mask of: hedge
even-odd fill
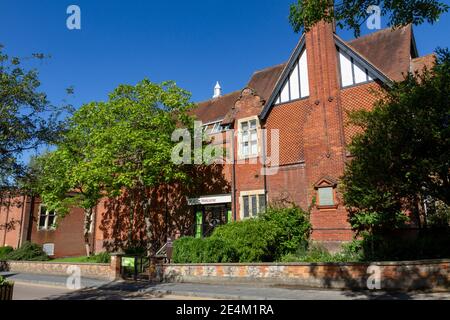
[[[310,224],[306,213],[296,207],[289,208],[272,208],[258,218],[229,223],[215,229],[210,238],[198,239],[190,237],[185,237],[178,239],[174,242],[173,263],[209,263],[232,262],[269,262],[276,261],[284,255],[294,253],[307,246],[310,230]]]

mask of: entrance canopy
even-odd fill
[[[220,195],[202,196],[198,198],[188,198],[188,203],[190,206],[199,205],[209,205],[220,204],[231,203],[231,194],[223,194],[225,195]]]

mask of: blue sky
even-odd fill
[[[216,80],[220,81],[225,93],[242,88],[254,71],[283,62],[288,58],[299,37],[292,30],[288,22],[289,5],[295,0],[204,0],[188,1],[174,0],[170,1],[132,0],[125,1],[105,0],[42,0],[38,1],[0,0],[0,43],[4,45],[8,54],[23,57],[35,52],[50,54],[52,58],[35,65],[40,71],[43,89],[54,103],[60,103],[65,96],[65,88],[74,85],[75,95],[69,101],[77,107],[86,102],[106,99],[108,93],[121,83],[133,84],[146,77],[154,81],[175,80],[178,85],[192,92],[194,102],[211,98]],[[447,12],[435,26],[426,25],[414,28],[420,55],[431,53],[437,46],[450,47],[450,16]],[[72,4],[80,5],[82,15],[82,30],[71,31],[66,28],[66,8]],[[353,37],[351,32],[339,32],[345,40]]]

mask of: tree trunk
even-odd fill
[[[414,215],[416,218],[419,230],[421,230],[423,226],[422,225],[422,218],[420,209],[419,204],[420,199],[416,194],[413,199],[413,209]]]
[[[133,237],[133,230],[135,210],[135,194],[134,192],[130,192],[129,196],[130,198],[129,205],[130,203],[130,227],[128,231],[128,242],[127,247],[131,248]]]
[[[153,233],[151,219],[151,206],[152,202],[151,200],[151,196],[147,196],[147,194],[146,190],[143,190],[143,209],[145,224],[146,229],[147,245],[147,253],[148,257],[150,257],[154,255],[152,243]]]
[[[86,254],[88,257],[91,255],[90,234],[90,230],[92,222],[93,208],[90,208],[85,210],[84,233],[84,240],[85,244]]]

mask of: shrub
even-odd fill
[[[210,238],[212,237],[203,239],[204,243],[202,249],[203,250],[202,259],[201,259],[203,263],[223,263],[234,262],[238,260],[236,251],[234,247],[230,243],[225,240],[217,238]]]
[[[12,286],[13,284],[14,283],[6,280],[5,279],[3,276],[0,276],[0,287],[5,286]]]
[[[5,247],[0,247],[0,260],[4,259],[5,257],[6,256],[14,250],[13,247],[9,246],[3,246]]]
[[[273,221],[269,221],[264,219],[257,218],[232,223],[218,227],[213,233],[211,238],[222,239],[232,247],[233,247],[237,255],[236,260],[238,262],[262,262],[273,261],[276,256],[277,248],[277,242],[279,233],[278,226]]]
[[[277,234],[276,257],[278,258],[285,255],[296,253],[299,249],[307,247],[311,228],[307,213],[301,210],[300,208],[293,206],[294,207],[274,208],[269,208],[265,214],[263,214],[262,218],[267,221],[273,222],[277,228]]]
[[[196,238],[190,237],[184,237],[174,241],[173,246],[173,254],[172,258],[175,263],[200,263],[202,254],[203,239]]]
[[[310,230],[310,224],[306,213],[297,207],[288,208],[272,208],[258,218],[229,223],[215,229],[211,237],[203,239],[197,239],[190,237],[185,237],[174,241],[173,262],[178,263],[209,263],[232,262],[270,262],[278,259],[285,254],[294,253],[307,246]]]
[[[109,253],[107,252],[102,252],[98,254],[90,257],[88,257],[88,262],[99,263],[110,263],[111,259],[111,257]]]
[[[323,262],[337,262],[346,261],[346,259],[341,253],[335,254],[331,254],[327,249],[322,246],[318,244],[311,244],[307,250],[300,250],[295,254],[289,254],[285,255],[281,258],[281,262],[306,262],[310,263]]]
[[[233,262],[237,260],[237,254],[234,249],[229,243],[222,239],[214,238],[207,238],[201,239],[189,237],[184,237],[174,241],[173,248],[173,259],[174,263],[220,263]]]
[[[25,242],[21,247],[11,252],[5,256],[5,260],[11,260],[22,261],[20,260],[29,261],[46,261],[50,259],[42,249],[40,245],[29,242]]]
[[[393,261],[404,260],[430,259],[445,258],[450,258],[450,231],[447,229],[433,229],[429,230],[423,230],[418,234],[416,238],[410,239],[403,239],[390,235],[366,235],[361,242],[361,247],[363,255],[363,259],[367,261],[376,261],[389,260]]]

